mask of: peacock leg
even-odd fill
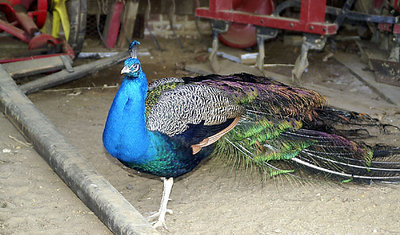
[[[152,219],[158,217],[158,220],[153,223],[153,227],[155,228],[163,226],[163,227],[167,229],[167,227],[165,221],[165,217],[166,213],[172,214],[173,212],[172,210],[168,209],[167,210],[167,206],[172,188],[173,184],[173,179],[172,177],[167,179],[168,178],[163,177],[164,187],[163,193],[162,197],[159,211],[149,217]]]

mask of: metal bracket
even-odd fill
[[[304,34],[303,41],[301,49],[301,53],[297,59],[295,63],[295,67],[292,71],[292,79],[295,80],[295,79],[299,80],[304,72],[308,66],[309,65],[307,55],[308,57],[308,51],[311,49],[316,50],[320,50],[324,48],[326,41],[326,37],[324,36],[312,34]]]
[[[219,44],[218,39],[218,35],[221,33],[227,32],[229,28],[229,24],[225,21],[212,20],[211,22],[212,28],[212,34],[213,38],[212,45],[212,50],[210,54],[208,60],[209,58],[210,65],[213,71],[213,72],[218,73],[220,70],[220,66],[216,56],[218,49]]]
[[[394,44],[390,52],[390,53],[388,60],[391,61],[396,62],[400,62],[400,34],[395,34],[394,32],[393,37]]]
[[[278,30],[276,29],[264,27],[256,27],[257,37],[257,41],[259,52],[256,61],[256,66],[262,73],[264,69],[264,62],[265,54],[264,41],[270,39],[274,38],[277,36]]]
[[[72,61],[70,57],[69,56],[61,55],[60,57],[64,65],[66,70],[68,71],[66,72],[72,73],[74,72],[74,68],[72,66]]]
[[[354,2],[354,0],[347,0],[341,10],[335,21],[336,25],[337,24],[339,28],[347,16],[350,11],[350,9],[352,6]]]

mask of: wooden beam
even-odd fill
[[[117,47],[120,48],[127,48],[130,43],[132,40],[132,35],[133,35],[136,18],[138,12],[139,2],[138,0],[127,0],[125,4],[125,6],[123,16],[121,22],[121,28],[120,33],[118,38]]]
[[[377,82],[375,79],[375,74],[370,71],[366,71],[364,68],[368,67],[368,65],[361,62],[359,56],[355,54],[351,54],[338,52],[333,56],[337,61],[348,68],[353,74],[359,80],[371,89],[375,93],[381,97],[382,99],[391,104],[400,105],[400,87],[398,87]]]
[[[61,56],[52,57],[42,58],[32,60],[20,61],[11,63],[7,63],[2,65],[5,70],[9,73],[11,77],[15,78],[19,78],[47,72],[53,72],[65,68],[65,66]],[[71,63],[73,61],[68,61]]]
[[[108,58],[94,61],[94,62],[74,67],[73,68],[74,72],[69,72],[65,70],[31,81],[24,84],[20,86],[20,89],[26,94],[34,93],[40,90],[48,88],[68,82],[74,80],[78,79],[85,76],[90,73],[93,73],[102,69],[104,69],[116,64],[124,60],[128,57],[128,52],[122,52],[110,58]]]
[[[21,91],[10,76],[0,65],[0,107],[4,114],[16,127],[34,146],[36,150],[59,176],[71,189],[97,216],[114,234],[159,234],[147,221],[116,189],[102,176],[97,173],[91,166],[86,158],[80,154],[56,128],[34,105]]]

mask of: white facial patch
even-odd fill
[[[139,69],[139,64],[134,64],[131,66],[130,67],[131,72],[137,72]]]

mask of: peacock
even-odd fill
[[[173,183],[173,179],[191,171],[204,159],[210,156],[226,156],[257,166],[269,177],[280,175],[298,177],[295,173],[299,165],[314,172],[320,172],[347,180],[362,180],[393,181],[400,180],[400,163],[387,156],[399,155],[400,149],[396,147],[378,146],[375,150],[362,142],[358,143],[337,133],[350,133],[335,127],[335,123],[352,123],[356,126],[367,125],[382,125],[376,120],[366,115],[334,109],[326,106],[327,99],[315,91],[285,85],[270,78],[256,76],[244,73],[231,75],[211,75],[179,78],[171,77],[158,80],[148,84],[137,55],[138,41],[133,41],[129,47],[130,56],[125,62],[121,72],[124,78],[110,108],[103,134],[103,142],[106,150],[125,165],[139,171],[162,177],[164,184],[164,189],[159,211],[150,217],[156,220],[153,227],[166,227],[165,219],[166,213],[172,213],[167,206]]]

